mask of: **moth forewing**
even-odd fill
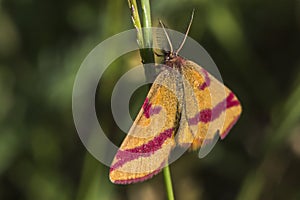
[[[174,135],[178,122],[178,106],[179,104],[176,93],[177,85],[174,81],[176,78],[176,73],[172,72],[172,70],[165,70],[159,74],[157,78],[154,82],[139,113],[130,130],[120,147],[112,163],[110,171],[110,180],[115,183],[121,184],[125,184],[142,181],[150,178],[159,172],[167,163],[171,149],[175,146]]]
[[[183,74],[186,80],[184,87],[184,92],[190,95],[185,95],[184,102],[186,110],[185,114],[194,137],[191,147],[191,149],[195,150],[199,148],[203,145],[206,145],[215,140],[216,134],[219,134],[223,139],[226,134],[226,130],[230,129],[236,121],[241,112],[240,103],[229,89],[215,78],[203,68],[191,61],[185,59],[182,69]],[[179,141],[179,144],[185,143],[186,136],[184,134]],[[196,103],[192,103],[194,99],[196,99]],[[192,99],[190,93],[193,93]]]

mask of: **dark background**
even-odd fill
[[[167,199],[162,173],[147,182],[124,186],[113,185],[108,178],[108,168],[96,160],[86,151],[77,134],[73,122],[71,105],[72,89],[75,76],[83,59],[98,43],[115,34],[133,28],[130,17],[127,1],[65,0],[0,0],[0,199],[84,200],[121,199]],[[240,119],[225,140],[218,143],[210,154],[204,159],[198,159],[196,152],[186,154],[171,165],[175,196],[179,199],[265,199],[300,199],[300,81],[300,2],[295,0],[260,1],[256,0],[239,1],[235,0],[218,1],[196,0],[192,1],[182,0],[151,0],[153,24],[158,26],[157,19],[161,19],[172,29],[184,32],[188,23],[192,8],[196,9],[194,21],[189,35],[200,43],[210,54],[218,66],[224,81],[238,96],[243,106],[243,113]],[[118,77],[140,61],[138,52],[131,54],[131,58],[117,60],[106,72],[100,82],[105,84],[105,90],[98,90],[97,109],[105,132],[118,145],[125,135],[115,126],[110,109],[110,99],[111,91]],[[132,101],[137,108],[141,105],[141,98]]]

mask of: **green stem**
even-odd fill
[[[138,44],[141,49],[144,48],[144,41],[143,37],[141,21],[140,20],[139,13],[137,5],[136,0],[128,0],[130,11],[131,9],[131,16],[133,23],[133,24],[137,31],[137,40]]]
[[[141,49],[140,51],[142,59],[142,63],[146,64],[147,63],[155,63],[153,50],[152,47],[153,40],[152,39],[152,31],[151,12],[149,0],[141,0],[142,14],[142,18],[143,36],[144,42],[143,40],[144,45],[144,49]],[[147,81],[151,81],[155,74],[154,66],[153,68],[146,67],[148,68],[145,68],[145,74]]]
[[[152,33],[151,12],[149,0],[141,0],[142,14],[142,25],[140,18],[136,0],[128,0],[129,6],[131,10],[132,20],[135,27],[137,31],[137,40],[140,50],[140,54],[142,59],[142,63],[145,64],[149,63],[153,63],[155,62],[154,58],[154,54],[152,48]],[[155,74],[155,67],[151,68],[147,67],[146,69],[145,67],[145,74],[147,81],[152,80]]]
[[[166,166],[163,170],[165,183],[166,185],[167,192],[168,198],[168,200],[174,200],[174,196],[171,177],[169,166]]]
[[[141,0],[142,11],[143,15],[142,14],[143,19],[143,23],[142,25],[144,29],[144,42],[145,48],[151,48],[152,50],[152,30],[151,13],[149,0]],[[152,54],[153,56],[153,51]]]

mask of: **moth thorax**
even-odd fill
[[[170,58],[166,60],[165,63],[168,66],[172,68],[178,69],[182,69],[181,68],[185,61],[185,59],[179,56],[175,56],[173,57],[168,57]]]

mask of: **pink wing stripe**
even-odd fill
[[[132,160],[136,159],[140,157],[147,157],[151,156],[154,152],[161,148],[161,147],[165,141],[166,140],[171,137],[173,132],[173,128],[171,128],[164,131],[157,136],[155,137],[147,143],[137,147],[130,149],[123,150],[119,150],[116,155],[116,159],[118,159],[118,161],[113,165],[111,167],[110,171],[113,171],[118,168],[122,166],[126,163]]]
[[[189,125],[196,125],[200,122],[207,123],[213,121],[218,118],[221,114],[222,112],[231,107],[237,106],[240,104],[238,100],[233,100],[234,96],[235,95],[231,92],[224,100],[219,103],[212,109],[209,108],[207,109],[202,110],[198,113],[192,118],[189,119]]]
[[[197,87],[201,90],[204,90],[205,88],[210,86],[210,80],[208,72],[206,70],[202,69],[202,71],[204,74],[205,78],[205,82],[202,84]]]
[[[152,104],[150,103],[148,98],[146,98],[144,102],[142,107],[144,111],[144,113],[143,113],[146,118],[150,118],[150,116],[152,116],[154,114],[158,114],[162,108],[159,106],[152,107]]]
[[[163,161],[159,168],[150,173],[145,175],[146,176],[131,179],[123,180],[118,180],[114,181],[114,183],[119,184],[128,184],[137,182],[141,182],[150,178],[159,173],[164,166],[165,165],[165,161]]]

